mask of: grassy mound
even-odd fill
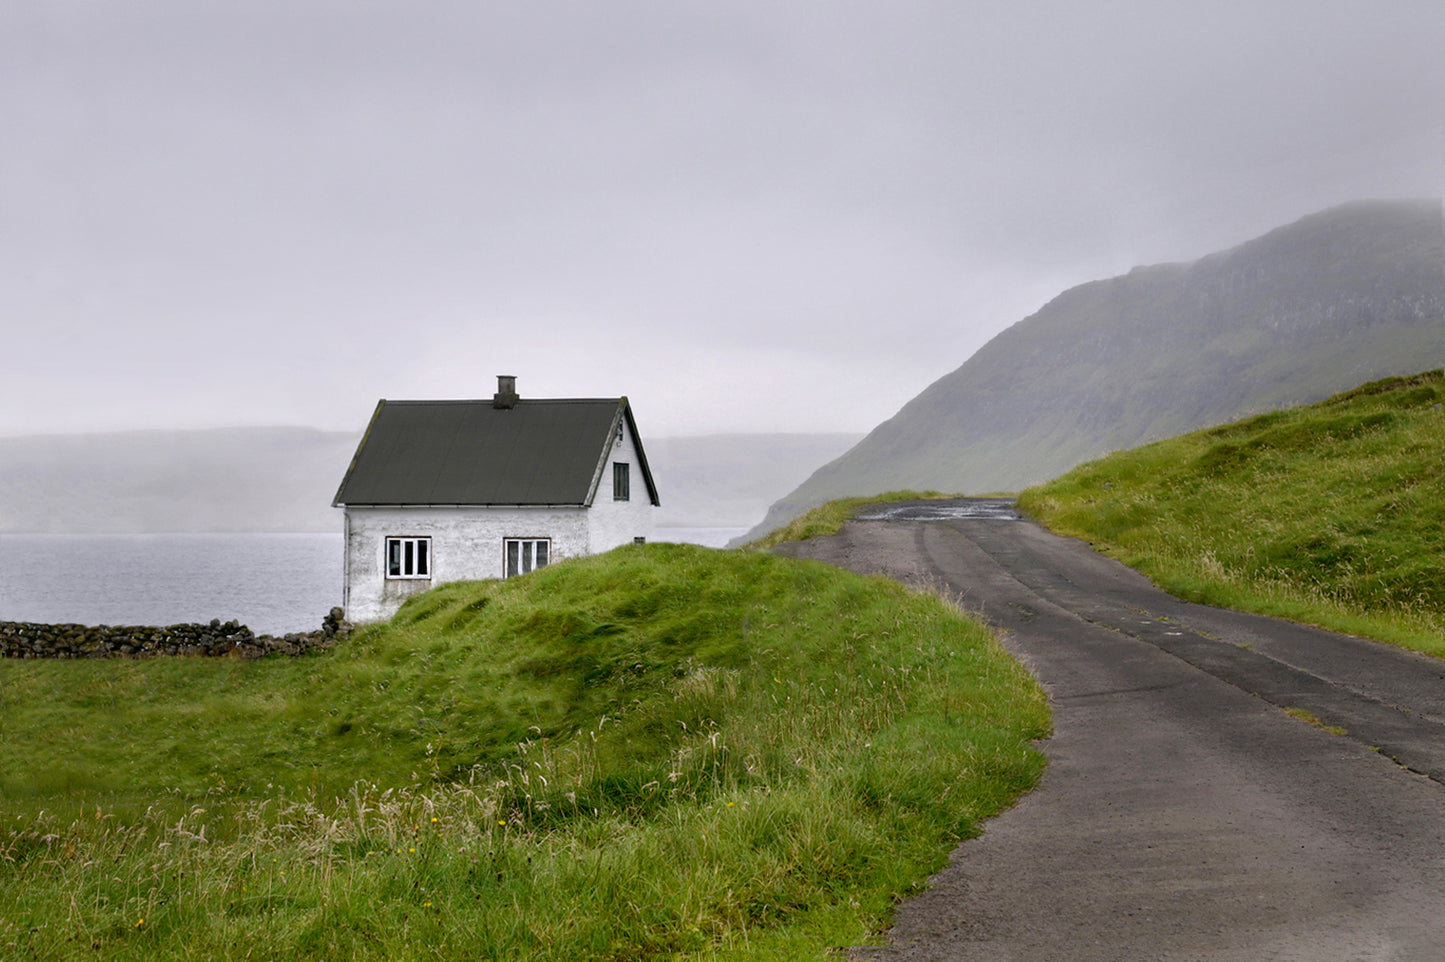
[[[1314,405],[1272,413],[1165,441],[1089,463],[1021,496],[1021,507],[1055,530],[1089,540],[1182,597],[1310,622],[1445,656],[1445,374],[1437,371],[1375,382]]]
[[[981,627],[939,600],[817,564],[659,543],[557,565],[511,581],[448,585],[410,601],[390,624],[366,629],[332,653],[295,661],[0,662],[0,956],[13,957],[195,958],[251,954],[277,958],[635,959],[642,956],[820,958],[827,947],[867,940],[899,897],[939,867],[953,844],[1036,782],[1043,761],[1028,743],[1049,729],[1043,694]]]

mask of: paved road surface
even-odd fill
[[[1015,515],[1006,501],[962,501],[942,513],[937,504],[895,507],[893,519],[852,521],[839,536],[778,549],[946,590],[1004,631],[1005,644],[1041,678],[1053,700],[1056,735],[1043,746],[1051,762],[1041,786],[960,848],[926,893],[899,907],[889,947],[853,951],[854,959],[913,960],[1445,960],[1445,663],[1315,629],[1181,602],[1157,590],[1135,573]],[[1335,734],[1285,713],[1284,708],[1303,709],[1346,734]]]

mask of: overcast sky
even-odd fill
[[[525,396],[631,396],[644,435],[870,429],[997,334],[1069,286],[1148,263],[1193,258],[1350,199],[1445,195],[1445,4],[1437,0],[846,2],[283,0],[2,0],[0,29],[0,434],[281,423],[360,431],[378,398],[487,397],[507,372]]]

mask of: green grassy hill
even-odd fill
[[[293,660],[0,661],[0,957],[53,959],[336,958],[636,959],[641,957],[823,959],[830,947],[874,938],[894,901],[939,868],[956,842],[1035,783],[1043,762],[1029,742],[1049,731],[1045,696],[983,627],[936,598],[811,562],[656,543],[562,563],[513,581],[451,584],[410,600],[390,624],[367,627],[329,653]]]
[[[1445,657],[1445,376],[1439,370],[1415,376],[1377,381],[1313,405],[1266,414],[1116,454],[1091,462],[1020,496],[1023,509],[1058,532],[1080,537],[1146,573],[1164,588],[1189,599],[1283,616],[1389,641]]]
[[[824,501],[888,490],[924,487],[971,493],[1017,490],[1046,480],[1087,459],[1246,415],[1311,402],[1376,378],[1409,374],[1445,360],[1445,228],[1440,201],[1355,203],[1320,213],[1223,252],[1189,263],[1138,268],[1126,275],[1073,288],[994,338],[955,371],[933,384],[846,454],[817,470],[806,482],[775,505],[751,537],[757,537]]]

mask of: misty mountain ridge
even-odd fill
[[[1445,227],[1439,200],[1354,203],[1322,212],[1228,250],[1187,263],[1157,265],[1072,288],[1003,332],[859,441],[856,435],[722,435],[694,438],[644,438],[663,501],[659,525],[745,527],[772,505],[756,533],[772,528],[831,498],[910,487],[976,493],[1013,490],[1054,477],[1085,459],[1254,413],[1316,401],[1374,379],[1445,364]],[[254,427],[0,438],[0,532],[339,531],[338,513],[329,505],[361,433]]]
[[[0,438],[0,533],[341,532],[341,515],[330,505],[361,434],[288,427],[245,427],[202,430],[140,431]],[[860,439],[856,434],[772,434],[643,439],[664,503],[657,513],[658,537],[667,537],[667,526],[744,528],[757,522],[772,502],[801,483],[818,464],[836,457]]]
[[[1318,213],[1227,250],[1191,262],[1140,267],[1124,275],[1071,288],[995,337],[954,371],[935,382],[841,457],[825,465],[775,506],[749,536],[759,535],[828,500],[908,488],[974,493],[1020,490],[1103,454],[1260,412],[1309,403],[1381,377],[1413,373],[1445,363],[1445,228],[1440,200],[1355,202]]]

